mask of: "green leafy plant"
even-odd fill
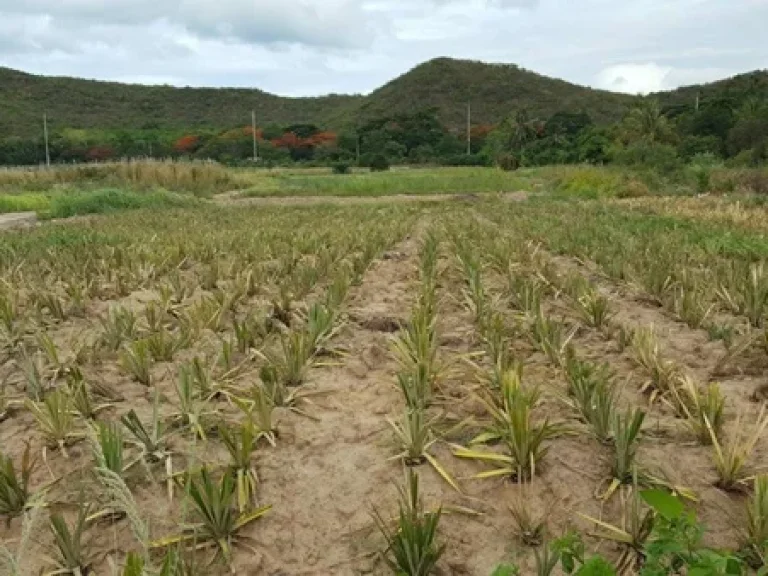
[[[34,417],[49,447],[58,447],[66,458],[67,456],[66,446],[84,437],[82,433],[76,431],[71,402],[68,394],[63,389],[58,389],[46,396],[42,403],[36,403],[26,399],[25,405]]]
[[[0,453],[0,514],[9,518],[22,514],[26,508],[31,496],[29,484],[36,462],[31,458],[30,445],[27,444],[23,453],[18,474],[11,458]]]
[[[229,468],[236,478],[237,502],[238,509],[241,514],[250,508],[256,501],[256,494],[258,483],[258,475],[252,459],[252,453],[254,449],[258,431],[253,421],[249,418],[245,418],[241,424],[235,428],[219,425],[219,434],[223,443],[230,455],[231,462]]]
[[[685,412],[688,428],[693,432],[700,443],[705,444],[711,444],[712,440],[711,429],[715,436],[720,437],[724,422],[725,398],[718,383],[710,383],[703,391],[694,380],[686,376],[681,378],[676,388],[680,398],[678,402]]]
[[[616,564],[619,575],[638,568],[644,557],[643,550],[651,535],[656,517],[655,510],[644,505],[636,485],[626,487],[621,492],[621,519],[619,524],[615,525],[584,515],[579,515],[594,523],[600,530],[593,534],[596,538],[617,543],[622,550]]]
[[[76,520],[71,529],[61,514],[56,513],[50,515],[49,528],[53,536],[55,548],[57,555],[53,560],[56,567],[56,574],[67,574],[73,576],[86,576],[90,571],[90,566],[87,558],[88,547],[84,540],[85,531],[87,526],[87,519],[90,507],[81,503]]]
[[[768,563],[768,476],[760,474],[753,479],[753,491],[745,505],[746,519],[741,536],[741,552],[750,566],[755,569],[764,568]]]
[[[227,471],[217,483],[211,476],[207,468],[203,468],[198,474],[190,476],[187,483],[187,491],[193,511],[199,521],[179,535],[165,538],[152,543],[151,548],[163,548],[183,543],[194,542],[197,547],[204,543],[216,547],[216,557],[221,557],[227,564],[231,563],[233,546],[245,538],[239,533],[241,529],[268,513],[272,506],[266,506],[238,515],[235,509],[237,495],[236,481],[232,473]]]
[[[148,340],[141,339],[124,346],[120,354],[119,361],[121,368],[137,382],[147,386],[151,385],[151,371],[153,360],[151,349]]]
[[[102,329],[101,340],[104,346],[111,350],[116,351],[126,342],[134,340],[137,334],[138,326],[137,318],[133,312],[121,306],[114,306],[110,308],[106,317],[100,320]]]
[[[628,410],[623,414],[618,413],[614,415],[613,428],[614,447],[611,467],[612,481],[604,496],[606,498],[613,494],[620,485],[631,483],[635,477],[637,468],[636,463],[637,442],[645,416],[645,412],[637,408]]]
[[[122,431],[118,424],[114,423],[99,422],[95,424],[94,435],[94,446],[93,453],[96,466],[106,469],[121,477],[124,471],[123,448],[123,438]]]
[[[613,439],[613,426],[618,396],[617,388],[611,380],[611,372],[606,364],[599,365],[577,358],[573,352],[566,355],[565,370],[568,386],[569,404],[573,406],[598,440],[603,443],[610,443]]]
[[[146,464],[148,469],[153,464],[164,462],[167,481],[167,490],[169,499],[173,499],[173,461],[165,428],[159,416],[159,391],[156,390],[153,404],[152,419],[148,427],[141,421],[135,411],[131,410],[121,418],[121,423],[133,437],[133,441],[141,450],[141,458]]]
[[[546,419],[540,423],[536,423],[533,418],[533,411],[541,395],[537,388],[526,389],[519,379],[509,379],[505,384],[497,399],[483,401],[493,421],[489,430],[473,440],[472,444],[484,443],[493,440],[498,440],[507,453],[503,454],[466,448],[459,446],[454,447],[454,456],[487,462],[494,465],[494,469],[476,475],[476,478],[488,478],[498,476],[509,476],[521,482],[533,478],[537,464],[546,454],[548,449],[544,442],[561,433],[560,427],[552,424]]]
[[[425,512],[419,492],[419,476],[409,468],[407,472],[405,487],[398,487],[400,495],[399,510],[396,526],[393,528],[378,511],[374,510],[374,518],[380,531],[386,539],[387,546],[382,555],[385,562],[394,574],[412,576],[427,576],[433,572],[446,547],[437,543],[438,528],[442,513],[441,508],[434,512]]]
[[[601,329],[607,326],[612,316],[609,300],[595,289],[588,285],[575,300],[578,312],[583,322],[587,325],[597,329]]]
[[[705,417],[705,422],[708,426],[713,449],[713,456],[718,478],[717,485],[724,490],[731,490],[736,488],[745,481],[744,469],[757,443],[768,425],[768,417],[764,406],[760,411],[751,431],[747,432],[746,427],[742,427],[742,415],[739,415],[733,427],[734,433],[722,442],[717,436],[714,429]]]
[[[433,427],[438,417],[428,420],[423,408],[406,408],[405,413],[401,421],[387,420],[394,432],[402,451],[396,458],[402,458],[406,466],[417,466],[427,461],[449,485],[456,490],[460,491],[458,484],[438,461],[429,451],[438,439],[433,436]]]

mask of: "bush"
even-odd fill
[[[680,168],[681,162],[674,147],[669,145],[656,143],[641,142],[637,142],[625,147],[621,146],[614,147],[611,151],[611,156],[614,162],[628,166],[637,167],[652,168],[662,173],[667,174],[671,173]]]
[[[513,171],[519,169],[519,160],[514,155],[508,154],[499,154],[496,159],[496,166],[505,171]]]
[[[577,168],[567,168],[563,170],[563,175],[556,180],[556,191],[562,195],[593,199],[617,196],[622,184],[621,180],[617,173],[608,169],[595,167],[581,167]]]
[[[635,198],[647,196],[651,193],[649,188],[643,181],[633,178],[631,178],[620,186],[615,194],[619,198]]]
[[[333,173],[341,175],[350,173],[350,164],[343,162],[337,162],[332,165],[332,169]]]
[[[372,156],[368,165],[371,171],[375,172],[379,172],[386,171],[390,169],[390,165],[388,159],[382,154],[377,154]]]

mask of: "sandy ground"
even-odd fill
[[[279,444],[256,451],[261,503],[274,505],[271,513],[245,529],[254,546],[235,553],[236,574],[282,576],[387,574],[376,554],[383,544],[370,515],[373,508],[394,515],[395,483],[402,480],[403,470],[385,418],[401,415],[404,402],[395,385],[397,368],[389,350],[391,333],[408,318],[417,289],[418,241],[431,223],[424,217],[410,235],[372,264],[359,286],[352,287],[345,304],[346,326],[334,341],[345,353],[339,360],[311,368],[306,389],[318,395],[305,407],[311,418],[290,411],[281,415]],[[503,560],[517,560],[525,574],[533,573],[533,554],[516,540],[509,504],[523,498],[534,513],[547,513],[550,533],[558,535],[574,526],[585,532],[591,527],[577,512],[617,522],[621,514],[617,497],[605,503],[595,497],[608,475],[608,449],[584,434],[566,434],[554,440],[533,485],[526,491],[506,480],[472,480],[483,466],[453,458],[446,443],[437,443],[432,453],[461,484],[461,494],[452,489],[427,464],[419,467],[428,506],[446,508],[439,534],[448,547],[440,566],[443,575],[486,576]],[[640,451],[643,466],[663,471],[671,479],[696,491],[701,501],[695,506],[708,529],[707,542],[719,546],[737,546],[734,524],[740,517],[744,495],[723,492],[713,486],[715,478],[709,448],[698,446],[669,411],[659,406],[650,407]],[[704,330],[690,330],[628,286],[603,278],[592,265],[564,257],[550,257],[558,272],[582,274],[608,296],[616,313],[615,322],[628,327],[654,325],[666,355],[703,383],[714,378],[724,351],[721,343],[709,341]],[[449,367],[440,385],[443,398],[437,409],[448,419],[483,418],[472,391],[475,377],[463,359],[481,350],[470,314],[460,303],[461,279],[451,267],[452,259],[443,257],[440,288],[440,355]],[[623,388],[626,403],[646,404],[637,390],[643,379],[627,350],[619,351],[616,341],[594,330],[581,327],[572,341],[580,355],[609,364]],[[71,513],[79,485],[87,485],[90,458],[86,443],[72,446],[69,461],[50,454],[47,467],[39,467],[32,482],[38,487],[55,477],[66,478],[52,491],[53,507]],[[522,336],[514,342],[514,351],[526,361],[525,379],[546,390],[541,416],[573,424],[573,415],[555,396],[565,386],[560,372]],[[174,532],[183,513],[179,501],[167,502],[162,489],[138,475],[129,481],[140,509],[148,517],[154,537]],[[152,411],[148,389],[129,381],[112,363],[88,368],[86,376],[109,384],[123,399],[106,416],[112,418],[134,407],[143,419]],[[755,391],[765,383],[764,373],[751,375],[739,363],[718,377],[728,398],[729,427],[737,413],[756,414]],[[39,454],[41,440],[30,414],[20,412],[0,423],[0,447],[17,461],[28,439]],[[106,557],[132,540],[126,520],[104,523],[91,539],[96,574],[107,574]],[[311,204],[323,202],[448,201],[467,197],[446,196],[380,198],[275,198],[220,201],[274,204]],[[544,304],[548,314],[576,323],[574,312],[559,299],[548,296]],[[210,462],[227,462],[221,443],[210,443],[192,455]],[[157,366],[158,387],[166,398],[172,398],[173,366]],[[7,527],[0,522],[0,538],[10,542],[20,537],[22,524],[17,518]],[[88,321],[74,320],[56,329],[57,339],[88,328]],[[768,446],[762,440],[754,461],[765,462]],[[501,279],[488,275],[489,290],[502,291]],[[238,413],[221,401],[217,407],[225,417]],[[12,373],[13,366],[0,364],[0,381]],[[135,294],[129,300],[139,304],[151,295]],[[610,557],[617,551],[604,543],[599,549]],[[507,194],[508,200],[523,200],[526,193]],[[35,556],[30,567],[37,571],[41,562]],[[45,550],[45,536],[33,548]]]

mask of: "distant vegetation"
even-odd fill
[[[36,165],[45,159],[40,123],[43,109],[50,115],[50,155],[54,163],[82,163],[146,157],[213,160],[235,166],[252,162],[254,132],[247,122],[252,108],[260,121],[256,132],[260,165],[364,166],[382,169],[394,164],[497,165],[505,169],[552,164],[613,163],[670,174],[686,163],[706,167],[722,163],[737,166],[759,166],[766,162],[768,135],[768,73],[757,72],[702,86],[694,86],[642,98],[589,89],[545,77],[512,66],[440,59],[422,65],[365,97],[282,98],[255,90],[207,89],[132,86],[72,79],[38,77],[0,69],[0,165]],[[471,143],[467,151],[466,105],[472,103]]]

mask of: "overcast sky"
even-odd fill
[[[660,90],[768,67],[768,0],[0,0],[0,64],[34,73],[173,85],[258,87],[281,95],[314,95],[328,93],[366,93],[421,62],[439,56],[519,64],[528,69],[581,84],[633,93]]]

